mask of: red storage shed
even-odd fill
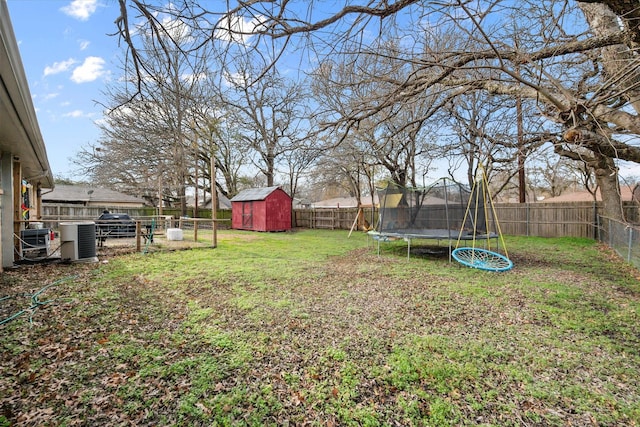
[[[244,190],[231,199],[232,211],[232,229],[260,231],[284,231],[291,230],[292,199],[286,192],[279,187],[273,186],[274,187],[256,188]]]

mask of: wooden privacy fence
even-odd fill
[[[598,216],[602,208],[602,202],[567,202],[565,203],[505,203],[495,204],[496,214],[503,234],[511,235],[547,237],[573,237],[598,238],[599,228]],[[639,217],[639,206],[637,202],[624,202],[624,209],[627,219],[633,223],[638,223]]]
[[[499,203],[494,205],[501,230],[504,235],[511,235],[549,237],[575,237],[598,238],[598,215],[601,209],[601,202],[568,202],[566,203]],[[293,223],[295,227],[324,229],[351,229],[358,214],[358,208],[325,208],[321,209],[295,209],[293,213],[294,219]],[[625,202],[624,207],[629,222],[640,223],[639,205],[637,202]],[[363,208],[363,217],[372,225],[377,224],[378,209]]]
[[[293,226],[296,227],[316,229],[342,229],[349,230],[353,225],[359,212],[358,208],[323,208],[319,209],[293,209]],[[362,216],[368,223],[373,225],[376,221],[377,215],[377,209],[369,208],[362,208]]]
[[[564,236],[594,238],[598,238],[598,216],[601,212],[601,202],[568,202],[564,203],[499,203],[494,205],[501,229],[503,234],[508,235],[551,237],[559,237]],[[320,209],[293,209],[292,226],[297,227],[315,229],[337,229],[350,230],[354,223],[358,214],[358,208],[324,208]],[[46,222],[44,226],[54,228],[52,223],[81,219],[94,219],[99,216],[103,208],[58,205],[58,206],[43,206],[43,217],[40,221]],[[625,202],[623,208],[630,223],[640,224],[639,204],[635,202]],[[154,215],[156,211],[152,208],[132,209],[112,208],[112,212],[125,212],[135,218]],[[362,216],[372,227],[377,224],[378,212],[376,208],[362,208]],[[218,219],[230,218],[230,211],[218,211]],[[164,214],[178,219],[179,213],[165,210]]]
[[[593,202],[575,202],[573,203],[529,203],[521,204],[507,203],[495,204],[496,215],[503,234],[523,236],[556,237],[565,236],[595,238],[597,234],[597,216],[599,205]]]

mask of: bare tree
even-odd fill
[[[221,34],[245,42],[253,36],[253,43],[243,45],[247,49],[257,49],[271,39],[283,54],[287,46],[306,47],[319,56],[353,53],[355,44],[360,46],[357,52],[366,53],[372,34],[428,32],[437,27],[441,34],[448,31],[465,34],[465,38],[449,48],[431,49],[397,57],[413,65],[414,71],[400,79],[392,75],[385,80],[393,89],[373,103],[355,104],[341,120],[343,130],[348,131],[383,110],[423,95],[426,91],[435,89],[453,94],[469,91],[481,91],[512,99],[530,99],[537,103],[539,115],[547,120],[547,141],[553,143],[558,154],[587,163],[594,172],[603,194],[605,216],[622,218],[616,159],[640,162],[640,148],[618,136],[640,134],[640,118],[638,114],[638,56],[635,52],[640,44],[639,12],[635,2],[619,0],[576,2],[561,0],[510,2],[423,1],[413,0],[350,2],[330,15],[317,13],[317,2],[308,2],[304,11],[299,3],[284,0],[256,1],[236,1],[223,11],[208,10],[206,2],[186,1],[173,8],[176,16],[207,16],[211,20],[194,20],[201,36],[200,43],[215,45]],[[126,31],[127,13],[125,0],[120,0],[123,9],[119,34],[130,47],[132,61],[136,63],[136,45]],[[151,21],[153,7],[141,0],[130,0],[132,4]],[[281,56],[276,54],[270,56],[258,78],[267,74]],[[468,78],[471,70],[483,71],[480,78]]]
[[[267,186],[273,186],[278,163],[284,154],[296,149],[301,138],[298,125],[301,118],[301,103],[303,99],[302,87],[280,75],[274,68],[257,81],[253,64],[246,60],[238,64],[236,73],[227,77],[231,89],[225,93],[225,104],[234,111],[233,116],[236,121],[239,136],[244,142],[244,146],[252,150],[256,155],[254,165],[265,175]]]
[[[158,201],[158,189],[170,182],[168,175],[162,174],[171,160],[169,155],[168,142],[160,131],[154,124],[157,120],[154,108],[145,102],[128,102],[127,107],[121,107],[109,111],[101,125],[102,135],[98,143],[83,147],[74,161],[92,182],[144,198],[155,205]],[[112,93],[113,99],[117,101],[128,94],[117,95]]]
[[[580,170],[576,167],[578,163],[563,157],[559,157],[555,155],[550,151],[540,151],[529,168],[528,181],[528,185],[533,197],[533,201],[537,197],[557,197],[569,191],[573,191],[583,187]]]
[[[94,181],[141,196],[157,205],[177,203],[181,208],[182,213],[186,214],[186,187],[198,184],[192,175],[198,171],[201,155],[195,130],[196,121],[200,119],[205,105],[211,111],[214,100],[203,88],[207,71],[207,57],[188,58],[182,53],[193,41],[188,28],[179,21],[164,19],[163,32],[158,38],[146,37],[148,30],[143,24],[138,30],[141,47],[137,50],[136,63],[142,67],[132,76],[126,63],[122,66],[123,77],[105,92],[106,102],[105,120],[101,125],[102,135],[98,144],[90,145],[79,153],[77,163],[90,166],[86,171]]]
[[[221,193],[230,198],[236,195],[239,191],[239,182],[242,166],[247,162],[247,153],[242,148],[240,144],[240,137],[237,131],[226,117],[217,129],[215,133],[210,136],[211,140],[215,140],[215,147],[214,151],[216,170],[222,175],[224,186],[217,180],[216,185]],[[206,157],[210,165],[210,158],[207,157],[212,154],[208,152]]]
[[[454,136],[453,141],[442,147],[443,155],[449,158],[457,158],[464,159],[468,185],[473,186],[479,167],[483,168],[487,177],[491,177],[494,165],[504,165],[508,163],[512,166],[498,168],[502,170],[508,169],[514,172],[513,161],[513,151],[515,136],[511,131],[514,118],[512,113],[513,105],[507,105],[506,100],[495,98],[479,92],[471,92],[458,97],[447,106],[449,117],[447,122]],[[454,171],[450,170],[452,177]]]
[[[464,164],[468,185],[472,186],[478,175],[480,168],[493,185],[492,196],[497,197],[503,192],[517,191],[519,201],[523,202],[522,192],[526,190],[520,180],[524,167],[524,161],[537,151],[546,140],[540,132],[540,124],[535,121],[535,115],[519,115],[518,111],[526,111],[530,104],[494,96],[481,92],[470,92],[454,98],[447,107],[448,115],[446,126],[453,134],[442,139],[452,141],[439,147],[444,157],[448,158],[451,165],[449,171],[451,177],[455,179],[455,171],[461,168],[460,163]]]
[[[320,157],[312,174],[311,181],[315,189],[314,198],[337,197],[346,194],[356,199],[359,204],[363,195],[363,190],[369,187],[368,182],[372,182],[372,178],[368,173],[374,160],[357,148],[358,142],[353,138],[348,138],[341,144],[332,146]]]
[[[322,151],[315,139],[311,137],[299,140],[298,146],[284,154],[282,163],[286,169],[284,173],[288,178],[288,184],[285,186],[291,197],[296,197],[299,193],[299,188],[301,180],[309,178],[313,166],[317,161],[320,156]]]
[[[373,106],[389,95],[395,88],[386,81],[390,78],[398,80],[406,78],[413,72],[412,67],[405,62],[392,59],[398,56],[398,47],[395,39],[378,44],[378,50],[364,54],[347,55],[343,62],[325,61],[314,71],[312,88],[320,107],[315,118],[319,123],[318,127],[334,135],[335,145],[350,139],[348,146],[356,152],[351,156],[355,159],[370,158],[370,166],[380,165],[389,172],[392,181],[400,185],[417,185],[417,170],[421,159],[424,166],[429,164],[431,150],[435,144],[431,140],[429,121],[438,110],[438,106],[442,101],[437,93],[426,92],[421,96],[391,105],[357,122],[357,126],[350,126],[348,119],[354,110],[366,105]],[[335,138],[336,133],[343,136]],[[343,133],[346,129],[350,135]]]

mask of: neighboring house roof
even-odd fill
[[[112,203],[127,203],[143,205],[145,202],[143,199],[115,191],[98,187],[78,185],[65,185],[59,184],[51,191],[43,190],[42,195],[43,202],[55,203],[70,202],[80,202],[103,203],[107,204]]]
[[[253,188],[243,190],[231,199],[231,202],[254,201],[259,201],[264,200],[272,193],[281,188],[277,186],[271,186],[273,187]]]
[[[23,177],[26,181],[34,183],[39,182],[42,187],[54,187],[53,177],[48,160],[45,145],[41,134],[18,47],[5,0],[0,0],[0,116],[2,120],[0,127],[0,151],[10,153],[19,160],[22,168]]]
[[[305,208],[311,206],[312,204],[308,199],[304,199],[294,198],[292,202],[294,207],[299,208]]]
[[[587,191],[579,191],[575,192],[563,194],[559,196],[551,198],[546,198],[539,201],[543,203],[552,202],[589,202],[594,200],[592,194]],[[633,193],[636,186],[621,186],[621,197],[622,201],[627,201],[638,200],[637,195],[635,200],[633,197]],[[602,198],[600,193],[600,189],[596,193],[596,200],[601,202]]]
[[[218,206],[221,209],[226,209],[231,210],[231,203],[229,199],[223,194],[222,195],[219,191],[217,192]],[[211,209],[211,197],[207,197],[199,202],[199,208]],[[192,195],[187,198],[187,204],[192,207],[195,203],[195,199]]]
[[[356,197],[339,197],[320,201],[312,203],[311,206],[314,208],[352,208],[358,206],[357,199]],[[362,196],[360,207],[371,207],[372,205],[371,196]],[[376,205],[379,203],[377,193],[374,197],[374,204]]]

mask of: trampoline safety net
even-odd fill
[[[417,188],[411,188],[390,184],[385,188],[378,189],[380,204],[379,222],[377,231],[383,234],[406,235],[418,237],[445,239],[457,239],[463,224],[464,224],[463,236],[482,235],[487,233],[487,215],[490,215],[490,210],[485,209],[484,194],[472,194],[469,188],[446,178],[442,178],[429,187]],[[469,206],[469,199],[474,198]]]

